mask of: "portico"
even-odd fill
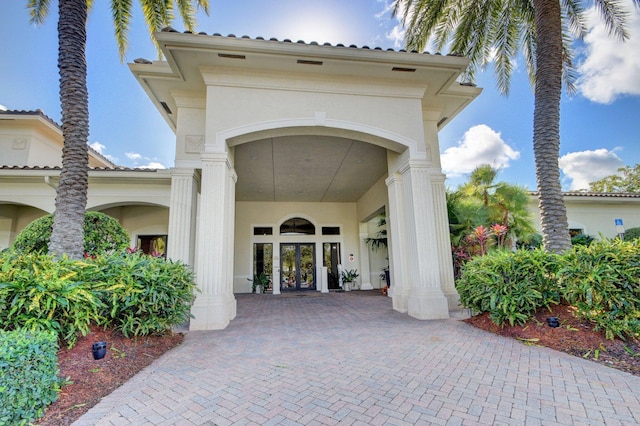
[[[282,41],[188,34],[166,31],[157,37],[167,61],[138,60],[129,67],[176,135],[176,161],[171,173],[168,257],[193,265],[200,291],[192,310],[191,329],[222,329],[236,316],[235,292],[250,292],[252,277],[259,272],[269,273],[274,295],[291,290],[326,291],[331,287],[337,268],[359,270],[362,286],[370,288],[374,274],[363,240],[366,222],[384,210],[387,220],[394,309],[420,319],[444,319],[459,304],[453,281],[444,181],[439,158],[438,132],[481,92],[478,88],[455,82],[468,63],[465,58],[351,47],[297,43]]]

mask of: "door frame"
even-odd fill
[[[314,242],[279,242],[280,268],[280,291],[283,292],[317,290],[316,249],[317,244]],[[283,287],[284,272],[283,261],[284,263],[283,248],[285,246],[295,246],[296,250],[296,257],[295,261],[296,265],[295,287],[291,288],[287,288]],[[301,247],[306,245],[312,246],[313,250],[311,258],[313,263],[312,268],[313,280],[310,286],[305,288],[301,288],[301,270],[300,266],[301,258]]]

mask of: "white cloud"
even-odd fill
[[[404,47],[405,37],[405,30],[401,24],[396,24],[392,29],[392,30],[385,35],[388,40],[392,41],[395,48],[400,49]]]
[[[1,104],[0,105],[0,111],[6,111],[8,110],[7,107]]]
[[[90,143],[89,146],[94,150],[100,154],[103,154],[104,149],[105,151],[106,146],[97,141],[96,142]]]
[[[165,169],[166,167],[162,164],[158,162],[151,162],[146,165],[138,166],[136,167],[143,169]]]
[[[131,159],[132,160],[138,160],[142,158],[142,155],[138,153],[126,152],[125,154],[127,158]]]
[[[570,190],[588,189],[590,183],[611,175],[616,174],[618,168],[624,165],[623,161],[618,157],[615,152],[603,148],[601,149],[584,151],[569,153],[559,158],[559,166],[566,178],[571,180]]]
[[[602,19],[593,7],[588,14],[591,28],[584,40],[586,47],[586,58],[579,64],[578,69],[581,76],[578,82],[578,88],[585,97],[592,101],[600,103],[612,103],[618,96],[629,95],[640,95],[640,32],[640,13],[632,9],[628,15],[627,24],[629,39],[624,43],[617,41],[615,37],[608,34]]]
[[[520,157],[520,153],[509,146],[502,138],[500,133],[492,129],[488,125],[481,124],[470,128],[463,136],[462,140],[458,141],[457,146],[446,149],[441,156],[442,167],[444,172],[450,177],[454,178],[473,171],[478,166],[484,164],[489,164],[496,168],[504,168],[509,167],[510,160],[515,160]]]

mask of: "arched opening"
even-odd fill
[[[298,217],[294,217],[284,222],[280,227],[280,235],[283,236],[316,235],[315,225],[306,219]]]

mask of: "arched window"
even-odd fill
[[[280,227],[280,235],[290,236],[293,235],[315,235],[315,226],[311,222],[307,220],[302,218],[297,217],[289,219],[283,223]]]

